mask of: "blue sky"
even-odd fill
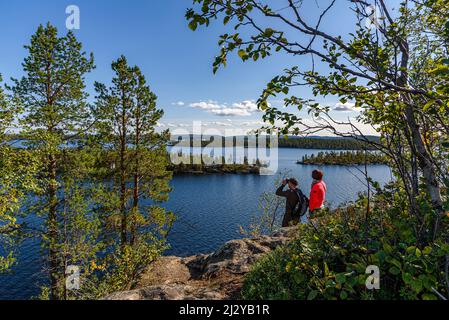
[[[39,24],[44,24],[49,21],[57,27],[61,33],[65,33],[66,6],[76,4],[81,10],[81,29],[74,32],[88,53],[93,51],[97,68],[88,76],[87,90],[93,96],[93,81],[108,83],[112,76],[110,65],[113,60],[124,54],[131,64],[139,66],[145,74],[152,89],[158,96],[158,105],[166,112],[161,126],[186,127],[199,120],[218,128],[232,127],[255,128],[259,126],[262,114],[254,110],[253,104],[268,81],[287,67],[307,64],[309,59],[279,55],[257,62],[242,63],[237,57],[232,58],[228,67],[219,71],[215,76],[212,72],[212,63],[219,50],[217,44],[218,36],[228,30],[220,23],[214,23],[210,27],[193,32],[188,29],[184,15],[187,8],[191,6],[191,0],[145,0],[113,1],[99,0],[92,1],[82,0],[65,1],[61,0],[17,0],[0,2],[0,57],[0,72],[7,83],[11,77],[21,77],[21,63],[27,54],[23,46],[27,43]],[[322,26],[329,31],[337,30],[342,33],[350,32],[353,27],[346,7],[335,11]],[[311,19],[317,14],[318,9],[315,1],[307,1],[304,10],[309,10]],[[310,91],[306,88],[300,88],[295,91],[298,96],[310,98]],[[272,0],[273,7],[283,8],[287,0]],[[357,112],[336,112],[337,117],[353,117]],[[319,102],[334,105],[339,101],[331,97]]]

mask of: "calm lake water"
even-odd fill
[[[241,237],[238,226],[247,226],[252,216],[258,213],[258,198],[263,191],[275,191],[274,183],[277,176],[241,175],[211,175],[199,176],[183,175],[174,177],[172,181],[173,191],[170,196],[170,200],[165,204],[166,208],[178,214],[179,218],[169,238],[171,249],[166,252],[167,255],[187,256],[199,253],[210,253],[227,241]],[[5,275],[0,275],[0,299],[28,299],[39,294],[39,285],[43,280],[41,272],[42,265],[40,255],[40,245],[36,240],[28,239],[18,248],[18,265],[13,268],[12,273]],[[366,188],[363,183],[363,175],[355,167],[333,166],[324,166],[320,168],[325,172],[325,178],[328,188],[327,200],[332,207],[355,200],[359,192],[364,192]],[[289,176],[294,176],[299,180],[301,188],[307,195],[310,191],[311,180],[310,175],[315,166],[297,165],[296,161],[306,154],[310,155],[322,150],[279,149],[278,172],[290,171]],[[392,179],[390,169],[383,165],[375,165],[368,168],[369,176],[383,185]],[[359,169],[364,170],[363,165]]]

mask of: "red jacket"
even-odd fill
[[[314,184],[312,187],[310,195],[309,205],[310,211],[321,208],[323,205],[325,201],[326,191],[327,191],[327,187],[323,180],[319,182]]]

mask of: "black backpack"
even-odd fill
[[[295,191],[297,194],[299,199],[298,203],[295,208],[294,211],[295,216],[300,217],[304,216],[307,212],[309,207],[309,200],[303,193],[300,189],[296,189]]]

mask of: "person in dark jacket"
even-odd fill
[[[282,227],[287,227],[293,224],[299,224],[300,216],[296,217],[294,212],[297,205],[300,200],[297,192],[298,184],[297,180],[293,178],[287,179],[283,181],[281,186],[277,190],[275,195],[286,198],[286,203],[285,214],[282,223]],[[288,184],[288,190],[284,191],[284,187]]]

